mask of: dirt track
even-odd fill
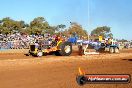
[[[73,54],[71,56],[67,57],[59,57],[51,55],[39,58],[35,57],[30,57],[32,56],[27,57],[22,54],[23,53],[15,54],[11,54],[13,53],[7,54],[4,53],[0,54],[0,88],[132,88],[132,83],[126,84],[90,84],[82,86],[78,86],[75,79],[77,74],[78,74],[78,67],[81,67],[86,73],[91,74],[117,74],[131,74],[132,76],[132,49],[128,49],[130,50],[124,50],[119,54],[105,54],[95,55],[83,56],[79,56],[78,57],[77,52],[73,52]]]

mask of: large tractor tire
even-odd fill
[[[114,53],[114,48],[112,47],[110,47],[109,51],[111,54]]]
[[[119,50],[119,48],[117,47],[114,48],[114,53],[120,53]]]
[[[59,46],[60,50],[55,52],[55,55],[60,56],[67,56],[71,55],[72,51],[72,44],[69,42],[64,42],[60,44],[59,44],[58,48]]]

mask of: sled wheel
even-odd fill
[[[119,53],[119,49],[117,47],[114,49],[114,53]]]
[[[111,46],[109,52],[112,53],[114,53],[114,48],[112,47]]]

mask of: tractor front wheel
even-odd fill
[[[39,57],[43,56],[43,52],[41,51],[40,50],[37,54],[37,57]]]

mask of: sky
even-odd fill
[[[125,39],[132,40],[132,0],[89,0],[89,26],[88,24],[89,29],[87,30],[90,30],[96,28],[96,27],[105,25],[111,27],[111,30],[114,35],[115,38],[121,39]]]
[[[82,25],[82,27],[88,31],[89,33],[94,29],[97,27],[102,26],[107,26],[111,27],[111,30],[115,38],[121,39],[125,39],[132,40],[132,24],[131,26],[132,20],[132,0],[0,0],[0,19],[4,18],[5,17],[10,17],[15,20],[23,20],[27,23],[28,23],[34,19],[36,17],[41,16],[45,18],[49,23],[51,25],[65,24],[68,27],[70,24],[70,22],[76,22]]]

